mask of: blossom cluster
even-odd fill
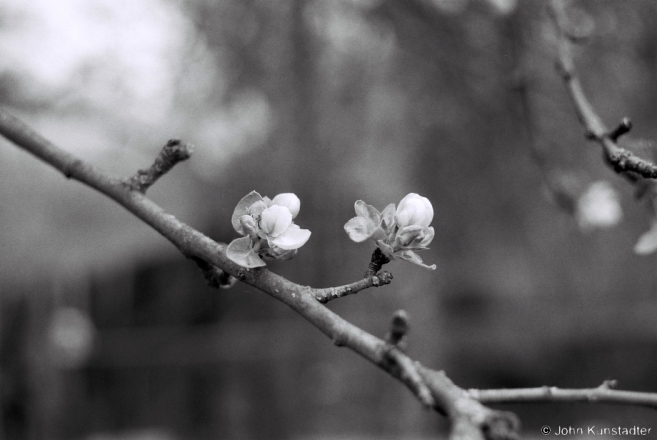
[[[282,193],[270,199],[253,191],[240,200],[232,216],[232,224],[235,230],[243,236],[232,241],[227,248],[227,256],[236,263],[248,268],[265,266],[263,259],[288,260],[296,255],[299,248],[307,242],[311,234],[310,230],[302,229],[293,222],[300,210],[300,200],[294,193]],[[434,237],[434,229],[430,225],[434,214],[432,205],[427,198],[411,192],[401,200],[397,208],[394,203],[389,205],[381,212],[359,199],[355,204],[356,216],[347,222],[344,227],[351,240],[359,243],[372,239],[387,260],[400,259],[433,270],[437,267],[425,265],[416,251],[426,250]]]
[[[357,216],[348,221],[343,228],[354,242],[363,242],[369,239],[374,241],[383,254],[390,260],[399,259],[433,270],[437,269],[435,265],[427,266],[415,251],[426,250],[434,237],[434,229],[430,225],[434,214],[432,205],[427,198],[411,192],[401,200],[398,207],[391,203],[381,212],[359,199],[355,204],[355,209]]]
[[[272,199],[260,195],[257,191],[252,191],[239,201],[232,216],[232,224],[235,230],[244,237],[233,240],[227,248],[227,256],[233,261],[247,268],[259,267],[267,265],[261,258],[287,260],[295,256],[299,248],[305,244],[311,235],[309,230],[301,228],[293,222],[300,210],[300,200],[294,193],[285,193],[279,194]]]

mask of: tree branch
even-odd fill
[[[226,245],[218,243],[168,214],[136,188],[122,179],[109,175],[62,150],[34,131],[18,119],[0,109],[0,133],[14,143],[60,171],[68,178],[78,180],[114,200],[164,236],[188,258],[203,262],[200,267],[206,272],[214,267],[264,292],[288,305],[340,346],[346,346],[389,373],[404,384],[425,404],[448,416],[453,422],[452,438],[475,439],[511,439],[516,437],[517,425],[507,424],[508,429],[489,430],[491,420],[507,420],[505,413],[487,408],[473,398],[464,390],[456,386],[441,372],[430,370],[413,360],[396,348],[343,319],[320,303],[316,298],[317,292],[322,290],[296,284],[264,268],[248,269],[237,265],[226,257]],[[467,431],[467,436],[462,436],[461,431]],[[428,398],[427,388],[433,399]],[[365,279],[365,284],[374,281]]]
[[[657,393],[649,393],[632,391],[616,390],[608,381],[595,388],[585,389],[562,389],[555,387],[546,387],[515,389],[481,390],[473,389],[468,391],[471,397],[484,404],[505,403],[548,402],[579,402],[630,405],[646,407],[657,409]]]
[[[606,160],[612,169],[618,173],[637,173],[646,178],[657,179],[657,166],[650,162],[637,156],[628,150],[618,146],[617,141],[619,136],[630,131],[631,125],[628,118],[624,118],[618,128],[610,131],[602,121],[587,98],[576,70],[572,53],[573,45],[569,32],[570,27],[565,4],[563,0],[554,0],[550,3],[552,15],[556,25],[558,37],[558,58],[557,65],[565,84],[569,95],[577,113],[580,123],[585,127],[587,138],[595,141],[601,145]]]

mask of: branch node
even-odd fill
[[[624,117],[615,129],[614,129],[606,135],[613,141],[616,142],[619,137],[627,133],[631,130],[632,126],[632,122],[628,117]]]
[[[487,440],[512,440],[519,439],[520,421],[516,414],[506,411],[493,411],[487,415],[482,425],[482,432]]]
[[[345,341],[343,337],[339,335],[335,335],[332,339],[333,344],[338,347],[341,347],[345,345]]]
[[[195,262],[201,271],[206,281],[208,286],[221,289],[228,289],[235,285],[237,281],[237,279],[226,272],[202,259],[194,257],[191,257]]]
[[[616,128],[612,130],[607,129],[589,101],[577,76],[572,51],[572,42],[568,35],[569,21],[564,2],[552,1],[551,14],[554,19],[558,35],[558,41],[557,45],[558,53],[557,66],[566,85],[567,90],[575,107],[580,122],[586,129],[586,138],[598,142],[602,147],[606,161],[615,172],[624,174],[634,181],[633,172],[645,178],[657,178],[657,165],[617,146],[617,139],[631,130],[632,124],[629,118],[624,117]]]
[[[616,380],[606,380],[597,388],[602,389],[613,389],[617,387],[618,383],[618,381]]]
[[[405,310],[400,309],[394,313],[390,323],[389,333],[388,331],[385,338],[388,343],[399,348],[400,350],[404,351],[407,346],[407,340],[406,336],[409,330],[409,316]]]
[[[76,159],[71,162],[67,164],[63,170],[63,173],[66,179],[70,179],[72,176],[74,170],[83,166],[83,162],[79,159]]]
[[[177,163],[188,159],[191,155],[193,150],[193,146],[176,139],[171,139],[165,145],[160,152],[151,166],[147,169],[139,169],[136,174],[124,181],[124,184],[131,189],[144,193],[162,176],[172,169]]]
[[[404,354],[397,346],[393,345],[387,344],[383,353],[383,360],[389,364],[391,369],[390,372],[402,380],[414,393],[425,408],[432,408],[436,407],[437,402],[419,370],[421,367],[418,363],[413,361]]]

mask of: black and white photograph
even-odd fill
[[[641,0],[0,0],[0,440],[500,440],[657,438],[657,1]]]

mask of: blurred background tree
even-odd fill
[[[345,284],[363,275],[372,249],[352,244],[342,229],[359,198],[381,209],[413,191],[431,199],[435,210],[436,237],[425,261],[439,265],[435,273],[393,262],[394,284],[329,304],[340,315],[375,334],[384,335],[392,312],[404,307],[413,320],[409,351],[427,365],[443,369],[460,386],[484,388],[550,385],[585,387],[613,377],[626,389],[654,391],[655,315],[653,256],[634,256],[633,245],[651,221],[644,207],[632,200],[632,188],[602,164],[597,148],[587,144],[554,65],[554,30],[541,1],[485,0],[223,0],[187,0],[22,2],[14,0],[0,4],[0,101],[51,140],[96,165],[125,176],[148,163],[167,138],[181,138],[196,145],[195,156],[158,183],[149,194],[175,216],[224,243],[235,237],[229,219],[236,202],[254,188],[265,196],[294,191],[303,201],[298,223],[314,232],[295,260],[269,263],[274,271],[298,283],[320,287]],[[3,438],[229,438],[428,438],[445,429],[445,421],[421,409],[411,394],[352,354],[335,348],[289,309],[245,285],[218,292],[204,286],[196,268],[153,231],[110,202],[59,175],[1,139],[0,158],[0,375]],[[592,103],[610,124],[629,114],[640,138],[657,138],[654,112],[657,84],[654,80],[657,7],[648,0],[575,2],[573,11],[594,28],[576,60]],[[513,406],[530,434],[544,424],[646,424],[655,417],[648,410],[565,405]],[[621,223],[603,229],[559,208],[552,178],[575,204],[593,182],[606,180],[623,212]]]

